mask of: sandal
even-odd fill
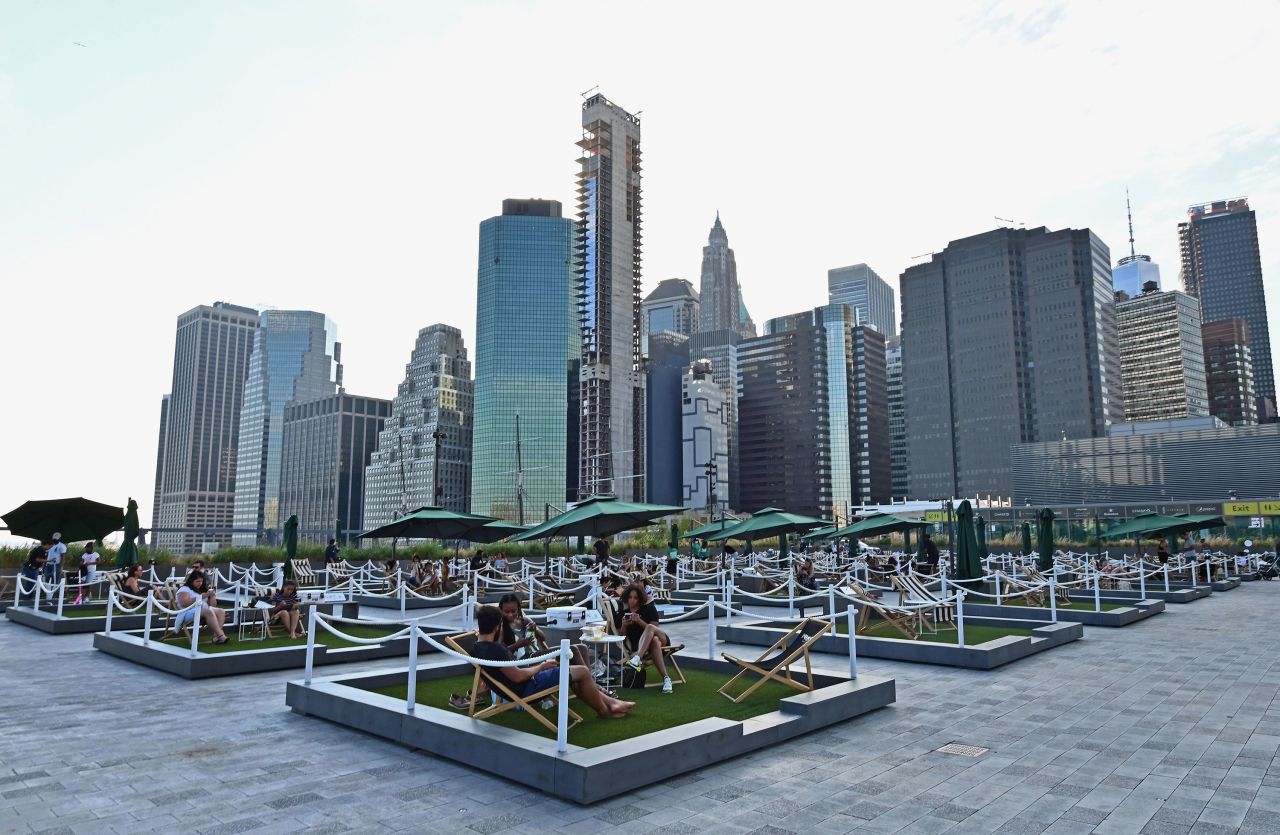
[[[470,698],[469,694],[451,694],[448,699],[448,704],[450,708],[457,710],[469,710],[470,706]]]

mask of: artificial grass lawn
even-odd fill
[[[1057,609],[1084,611],[1096,611],[1093,602],[1073,602],[1069,604],[1057,603]],[[1049,610],[1048,604],[1041,606],[1032,604],[1021,598],[1004,600],[1002,605],[1027,607]],[[1127,604],[1119,604],[1102,602],[1101,611],[1110,611],[1123,608],[1127,608]]]
[[[211,654],[237,651],[284,648],[289,647],[306,647],[307,640],[305,636],[290,640],[282,626],[274,626],[277,637],[264,640],[249,640],[239,641],[236,636],[237,629],[233,627],[223,627],[230,640],[224,644],[212,644],[213,634],[202,627],[198,651]],[[399,628],[355,626],[345,624],[340,628],[344,632],[359,638],[379,638],[395,633]],[[318,636],[316,643],[331,649],[368,645],[354,643],[325,632],[322,636]],[[190,647],[190,640],[184,637],[164,641],[169,645]]]
[[[966,624],[965,629],[966,646],[973,646],[1007,636],[1031,637],[1032,632],[1031,628],[999,627]],[[866,631],[858,633],[859,637],[892,638],[908,640],[900,631],[884,622],[872,620],[870,628]],[[948,627],[932,633],[922,632],[917,640],[922,641],[956,645],[958,640],[958,634],[956,629]],[[841,620],[837,624],[837,633],[844,635],[848,634],[847,621]]]
[[[702,670],[684,670],[686,684],[674,684],[674,694],[662,695],[659,688],[623,689],[616,691],[619,699],[636,702],[636,707],[623,719],[600,719],[579,699],[574,699],[570,705],[584,721],[569,730],[569,742],[574,745],[591,748],[712,717],[741,720],[777,710],[779,699],[801,692],[773,681],[761,687],[739,705],[716,692],[731,676]],[[434,680],[418,679],[416,697],[417,703],[448,710],[448,695],[465,693],[471,688],[472,674]],[[552,739],[556,736],[522,711],[510,710],[486,720],[502,726]],[[408,686],[401,684],[372,691],[402,700],[406,698]],[[756,680],[753,675],[738,683],[743,690]],[[556,714],[553,710],[545,713],[555,723]],[[648,673],[651,680],[655,673],[651,668]]]

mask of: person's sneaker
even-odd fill
[[[556,706],[556,701],[549,697],[542,700],[539,705],[540,709],[544,710],[549,710]]]
[[[671,694],[673,691],[672,684],[672,680],[668,677],[664,677],[662,686],[661,693],[666,694]]]
[[[627,663],[633,670],[639,671],[643,669],[643,662],[638,655],[633,655],[631,659],[630,658]]]

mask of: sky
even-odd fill
[[[473,346],[478,225],[511,196],[556,199],[573,206],[582,94],[596,89],[643,120],[644,287],[673,276],[697,281],[702,247],[718,209],[735,251],[745,300],[756,322],[824,304],[827,268],[865,262],[894,285],[903,269],[952,240],[1006,224],[1094,229],[1118,258],[1128,252],[1124,190],[1132,192],[1137,247],[1160,264],[1165,289],[1177,288],[1177,224],[1190,204],[1247,194],[1258,217],[1270,312],[1280,311],[1280,71],[1280,3],[1151,2],[830,4],[613,2],[212,2],[6,0],[0,7],[0,345],[7,402],[0,428],[0,512],[31,498],[80,495],[121,505],[135,496],[149,521],[161,396],[171,388],[175,320],[186,309],[220,300],[242,305],[323,311],[337,322],[349,392],[391,398],[420,328],[439,321],[458,326]]]

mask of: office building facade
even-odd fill
[[[1008,447],[1016,443],[1104,436],[1109,426],[1124,420],[1123,394],[1109,250],[1089,229],[1052,231],[1003,228],[952,242],[927,262],[910,267],[900,276],[903,376],[910,496],[918,500],[984,495],[1007,497],[1012,489]]]
[[[683,375],[681,428],[682,436],[682,480],[680,504],[691,509],[715,513],[727,508],[730,464],[728,443],[730,422],[727,393],[715,382],[710,361],[696,359]]]
[[[235,545],[254,545],[260,537],[247,529],[262,531],[268,542],[275,542],[288,514],[282,516],[279,506],[280,476],[284,409],[288,404],[331,396],[342,384],[341,347],[332,320],[313,311],[262,310],[245,383],[236,471],[234,526],[243,530],[232,537]]]
[[[890,492],[892,499],[907,499],[909,495],[906,422],[902,380],[902,352],[900,336],[886,338],[886,386],[889,421]]]
[[[700,320],[700,305],[698,292],[691,283],[683,279],[673,278],[664,280],[643,300],[642,307],[643,350],[648,356],[648,338],[651,333],[670,332],[689,337],[698,329]]]
[[[342,541],[362,531],[365,472],[391,408],[391,401],[341,392],[324,398],[286,405],[283,416],[279,499],[282,516],[298,516],[301,537],[323,543],[340,532]]]
[[[1200,330],[1205,360],[1209,413],[1230,426],[1252,425],[1259,422],[1256,393],[1254,387],[1251,351],[1247,322],[1239,317],[1204,324]]]
[[[1211,417],[1121,425],[1108,437],[1014,445],[1012,449],[1014,506],[1064,504],[1194,501],[1233,495],[1263,497],[1276,495],[1275,473],[1280,464],[1280,424],[1228,427]]]
[[[707,246],[703,248],[700,282],[700,297],[702,301],[700,330],[705,332],[734,331],[743,339],[756,336],[756,329],[743,300],[734,251],[729,247],[727,235],[717,212],[714,224],[709,234]]]
[[[576,433],[576,415],[569,396],[578,389],[576,357],[580,348],[573,271],[573,223],[561,215],[561,204],[552,200],[505,200],[502,214],[480,223],[477,286],[473,450],[471,476],[471,511],[525,525],[544,518],[547,508],[564,508],[570,477],[576,478],[578,461],[569,457],[570,433]]]
[[[657,504],[678,505],[682,502],[682,380],[690,361],[689,338],[669,331],[650,334],[649,355],[645,365],[646,388],[645,395],[646,420],[645,435],[647,444],[645,468],[646,500]]]
[[[1181,278],[1185,292],[1199,299],[1204,323],[1236,318],[1244,319],[1247,324],[1251,345],[1255,394],[1260,401],[1258,411],[1270,413],[1277,403],[1256,216],[1245,197],[1191,206],[1188,211],[1188,220],[1178,226],[1181,261]]]
[[[603,493],[640,501],[644,494],[645,423],[640,306],[641,292],[641,120],[597,93],[583,102],[580,171],[577,184],[579,217],[576,257],[578,304],[581,337],[579,491],[582,496]]]
[[[892,498],[891,437],[887,367],[887,348],[885,336],[876,328],[868,325],[858,325],[852,329],[852,369],[850,447],[850,461],[853,492],[852,500],[860,504],[880,504],[889,502]],[[847,512],[841,519],[849,519]]]
[[[738,346],[743,338],[737,330],[720,330],[696,332],[690,339],[690,361],[706,360],[710,365],[712,379],[726,393],[725,407],[728,413],[728,449],[729,463],[727,475],[728,483],[727,493],[718,497],[727,510],[739,509],[738,492],[737,404],[739,392],[738,377]]]
[[[1204,353],[1201,337],[1200,305],[1197,300],[1180,291],[1160,292],[1154,282],[1148,282],[1143,293],[1128,299],[1120,291],[1115,295],[1126,421],[1150,421],[1209,415],[1209,406]]]
[[[199,553],[205,543],[230,544],[235,494],[237,451],[245,383],[259,319],[258,310],[218,302],[211,306],[199,306],[178,316],[171,390],[163,420],[158,459],[159,478],[155,527],[181,530],[155,533],[154,546],[181,555]]]
[[[855,311],[855,324],[872,326],[887,337],[896,336],[898,327],[895,295],[892,287],[865,263],[849,266],[828,270],[829,302],[847,304]]]
[[[473,413],[473,385],[470,362],[459,328],[436,323],[420,330],[406,370],[365,473],[364,530],[379,526],[421,506],[438,506],[463,513],[470,509]]]

